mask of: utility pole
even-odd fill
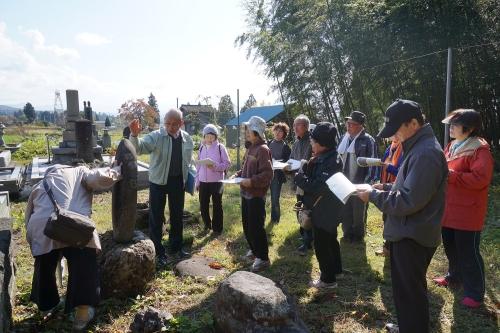
[[[448,115],[450,111],[451,105],[451,90],[452,68],[452,48],[450,47],[448,48],[447,67],[447,71],[446,92],[445,117],[445,119]],[[448,143],[449,129],[449,125],[445,123],[444,138],[444,147],[446,147]]]
[[[239,89],[237,89],[237,170],[240,170],[240,135],[241,131],[240,124],[240,117],[239,98]]]

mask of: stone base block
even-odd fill
[[[102,251],[99,256],[101,291],[102,297],[134,297],[144,292],[147,284],[154,276],[155,270],[155,251],[153,242],[140,231],[135,231],[133,239],[130,243],[116,243],[113,239],[112,229],[101,236]]]

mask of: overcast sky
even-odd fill
[[[84,100],[91,100],[94,111],[114,113],[124,101],[134,98],[146,98],[151,91],[156,96],[162,113],[170,107],[175,107],[177,96],[180,103],[198,103],[200,95],[210,97],[215,106],[222,95],[229,94],[236,104],[236,89],[240,88],[240,107],[252,92],[259,103],[274,104],[280,103],[277,94],[271,91],[272,81],[265,77],[262,67],[246,58],[246,50],[234,46],[234,39],[246,29],[244,11],[239,0],[146,0],[142,1],[122,0],[87,0],[83,1],[53,0],[42,1],[30,0],[0,1],[0,105],[20,106],[29,101],[39,110],[53,108],[55,89],[60,90],[66,108],[64,90],[69,89],[78,89],[82,110]]]

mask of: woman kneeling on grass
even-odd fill
[[[302,169],[294,178],[295,184],[304,190],[303,206],[307,209],[313,210],[311,218],[313,226],[314,246],[321,273],[320,278],[310,282],[309,286],[316,288],[333,288],[337,287],[336,276],[342,273],[342,267],[339,243],[337,239],[337,229],[340,213],[342,209],[342,203],[329,189],[325,181],[335,173],[342,171],[342,164],[338,156],[336,148],[336,141],[337,129],[330,122],[319,122],[311,133],[312,157]]]
[[[494,161],[488,143],[482,138],[478,136],[481,130],[481,118],[479,112],[469,109],[460,109],[451,113],[443,122],[450,125],[450,137],[454,138],[445,149],[445,154],[449,170],[445,210],[442,223],[442,237],[444,249],[449,262],[449,268],[446,276],[433,279],[440,286],[455,286],[459,284],[463,284],[464,295],[461,304],[469,308],[478,308],[484,300],[485,286],[484,264],[479,249],[481,231],[483,227],[487,209],[488,195],[488,189],[492,178]]]
[[[266,126],[264,119],[253,115],[246,124],[245,122],[246,129],[245,133],[246,139],[250,144],[246,152],[242,168],[235,176],[245,178],[240,184],[242,218],[244,234],[250,249],[245,257],[248,259],[254,259],[251,269],[254,273],[267,268],[270,263],[268,255],[268,244],[267,237],[264,225],[266,215],[265,206],[265,197],[270,185],[273,175],[270,150],[265,143],[265,137],[264,133]]]

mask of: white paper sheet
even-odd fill
[[[204,158],[206,159],[196,160],[195,159],[195,164],[198,165],[203,165],[210,166],[215,164],[214,161],[209,158]]]
[[[347,179],[343,173],[337,172],[329,178],[326,182],[330,190],[345,204],[350,196],[356,192],[356,188],[354,184],[353,184]]]
[[[296,170],[300,169],[301,165],[301,161],[300,160],[290,159],[286,162],[287,166],[286,169],[290,171]]]
[[[273,158],[273,161],[272,166],[273,170],[281,170],[288,166],[289,164],[280,160],[274,160]]]
[[[247,178],[236,177],[236,178],[227,179],[221,180],[222,183],[229,184],[238,184],[240,183],[245,179]]]

